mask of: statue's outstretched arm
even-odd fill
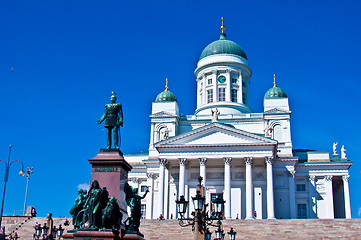
[[[101,119],[97,120],[98,125],[99,124],[104,121],[107,115],[108,109],[106,105],[105,108],[103,116],[102,115]]]
[[[149,191],[148,188],[145,193],[141,198],[142,199],[144,199]]]

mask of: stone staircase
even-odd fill
[[[237,233],[236,240],[243,239],[361,239],[361,219],[343,219],[329,220],[307,219],[280,219],[276,220],[223,220],[224,231],[228,232],[232,226]],[[144,235],[146,240],[193,240],[194,236],[190,226],[186,227],[180,227],[177,220],[141,220],[141,226],[140,230]],[[42,226],[45,221],[46,223],[46,218],[31,218],[27,219],[19,216],[18,219],[13,219],[3,220],[4,225],[6,226],[7,232],[12,228],[17,232],[20,239],[33,239],[34,229],[34,225],[39,222]],[[60,223],[64,227],[65,218],[53,218],[54,224],[58,227]],[[215,237],[215,227],[210,227],[210,231],[213,232],[212,239]],[[66,227],[67,231],[73,229],[71,225]],[[225,240],[229,240],[228,235],[226,235]]]
[[[223,223],[224,231],[229,232],[232,226],[237,233],[236,239],[321,239],[361,239],[361,219],[344,219],[330,220],[308,219],[288,219],[265,220],[224,220]],[[164,240],[168,239],[175,240],[193,240],[194,236],[192,233],[191,227],[180,227],[177,220],[165,220],[161,221],[157,220],[141,220],[141,231],[147,240]],[[215,239],[215,227],[211,227],[209,231],[213,232],[212,239]],[[225,240],[229,239],[228,234],[226,234]]]
[[[37,224],[41,224],[43,227],[43,224],[47,221],[45,217],[40,217],[18,216],[4,216],[2,225],[5,226],[6,230],[6,235],[9,235],[11,233],[17,233],[20,239],[29,240],[33,239],[33,236],[35,232],[34,227]],[[64,226],[64,222],[66,221],[66,218],[53,218],[52,217],[54,226],[59,227],[60,223],[64,229],[69,230],[73,229],[72,225],[68,226]],[[71,218],[67,220],[71,223]]]

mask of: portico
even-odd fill
[[[190,132],[162,142],[155,146],[159,152],[159,169],[158,204],[166,199],[174,198],[174,196],[164,196],[165,190],[171,186],[164,186],[165,179],[163,167],[167,167],[172,178],[174,178],[174,186],[177,190],[176,199],[178,199],[181,195],[188,196],[192,195],[196,185],[196,180],[198,176],[202,176],[204,185],[206,189],[206,200],[208,204],[218,194],[222,194],[225,201],[224,216],[228,219],[244,216],[247,220],[253,218],[255,197],[253,195],[253,178],[257,179],[257,184],[263,189],[267,189],[267,214],[264,215],[265,218],[274,218],[272,160],[275,154],[276,142],[272,140],[216,123],[214,123]],[[252,163],[264,169],[263,177],[252,177]],[[213,139],[219,143],[213,142],[211,146],[199,143],[200,138],[203,141],[208,142]],[[157,205],[162,208],[158,213],[164,213],[164,203],[163,206]],[[220,137],[228,137],[228,142]],[[174,204],[170,200],[168,204]],[[242,206],[242,202],[245,202],[245,206]],[[169,213],[175,215],[177,212]],[[218,134],[218,138],[213,137]],[[190,180],[186,184],[186,179]],[[231,201],[236,198],[235,202]],[[235,194],[239,196],[231,196]]]

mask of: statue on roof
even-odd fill
[[[347,151],[344,146],[345,145],[342,145],[341,152],[341,159],[347,159],[346,156],[346,151]]]
[[[337,148],[338,142],[335,143],[334,141],[333,146],[333,154],[334,156],[338,155],[337,152]]]
[[[220,113],[217,108],[215,110],[211,109],[212,118],[212,122],[218,122],[218,117],[220,114]]]
[[[99,124],[103,122],[105,119],[105,123],[104,126],[107,130],[107,148],[110,149],[112,144],[111,134],[113,129],[114,145],[114,146],[117,150],[119,147],[120,137],[119,130],[119,126],[123,126],[123,119],[122,104],[118,103],[116,103],[116,93],[112,91],[111,102],[111,103],[105,105],[105,110],[103,116],[96,122]]]

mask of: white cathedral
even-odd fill
[[[152,105],[149,153],[131,154],[123,156],[133,168],[128,177],[130,185],[139,189],[140,196],[149,188],[149,193],[142,201],[142,218],[155,219],[162,215],[165,219],[178,218],[175,201],[183,194],[187,200],[196,195],[197,177],[202,176],[205,189],[206,202],[209,203],[219,195],[225,200],[224,215],[226,219],[258,219],[329,218],[351,218],[349,186],[349,169],[352,164],[346,157],[344,146],[340,157],[337,153],[335,142],[332,157],[329,152],[292,148],[290,112],[288,98],[285,92],[275,84],[264,95],[264,112],[254,114],[250,108],[249,97],[250,80],[252,72],[244,50],[236,43],[227,39],[222,25],[220,39],[211,43],[202,51],[195,72],[197,84],[197,108],[194,115],[180,115],[176,97],[167,88],[158,95]]]

